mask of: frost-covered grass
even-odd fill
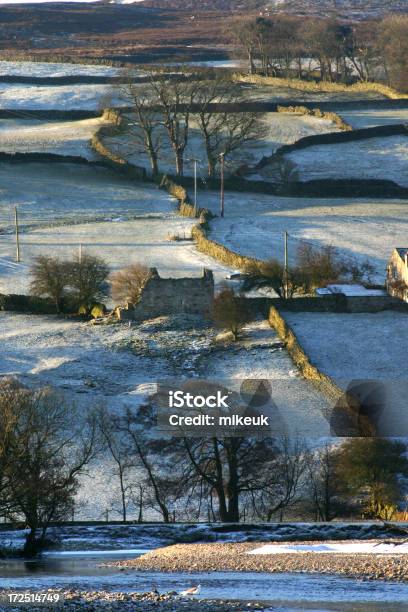
[[[383,179],[392,180],[401,185],[408,186],[408,137],[400,136],[384,137],[330,145],[317,145],[301,150],[295,151],[287,155],[288,159],[295,163],[301,180],[330,178]]]
[[[27,61],[0,61],[0,75],[10,75],[34,77],[58,77],[84,75],[95,76],[115,76],[118,72],[117,68],[109,66],[87,64],[63,63],[33,62]]]
[[[189,219],[181,218],[174,213],[167,213],[151,218],[149,213],[134,220],[120,220],[95,223],[91,221],[85,224],[67,225],[37,229],[27,232],[21,232],[20,241],[22,264],[16,264],[14,260],[15,247],[13,235],[9,234],[0,237],[0,292],[27,292],[29,268],[36,256],[50,254],[66,257],[72,257],[78,252],[79,244],[89,254],[101,257],[108,263],[112,271],[125,267],[134,261],[150,267],[156,267],[161,275],[169,277],[201,276],[203,267],[211,268],[215,275],[216,282],[223,282],[230,273],[231,269],[198,252],[192,242],[176,241],[168,240],[168,234],[179,234],[188,236],[193,222]]]
[[[46,109],[71,110],[96,110],[108,107],[112,101],[112,89],[110,85],[100,85],[96,84],[84,85],[69,85],[45,86],[10,84],[0,83],[0,108],[6,108],[20,110]],[[113,100],[114,102],[120,104],[120,101]]]
[[[21,225],[51,225],[55,223],[76,223],[87,220],[102,220],[122,217],[126,219],[149,214],[167,213],[175,208],[175,200],[165,192],[152,185],[134,182],[104,168],[67,164],[43,164],[37,163],[16,165],[3,162],[0,166],[0,218],[3,227],[9,225],[12,221],[10,214],[11,207],[18,205]]]
[[[341,108],[337,111],[347,123],[351,125],[355,129],[368,128],[383,125],[391,125],[395,124],[408,123],[408,109],[391,109],[393,110],[371,108],[352,110],[342,110]]]
[[[238,392],[244,379],[270,380],[272,391],[271,401],[262,407],[263,414],[270,416],[271,428],[275,436],[288,435],[315,438],[329,435],[329,425],[324,415],[329,413],[331,408],[330,402],[307,381],[300,376],[287,352],[283,347],[276,333],[265,320],[247,324],[244,328],[240,343],[223,351],[209,355],[205,362],[205,373],[210,379],[225,380],[225,386]]]
[[[165,192],[155,187],[132,182],[102,168],[90,168],[66,164],[50,166],[39,164],[16,165],[2,164],[0,170],[2,189],[0,193],[0,222],[6,233],[0,236],[0,292],[24,292],[27,288],[29,266],[38,254],[54,254],[69,256],[76,252],[80,243],[87,252],[103,257],[113,269],[126,266],[130,261],[139,261],[147,265],[157,267],[162,276],[199,276],[204,266],[214,269],[217,281],[221,281],[230,273],[230,269],[199,253],[192,242],[167,240],[172,234],[189,237],[194,220],[177,215],[175,211],[176,201]],[[13,213],[16,204],[19,212],[22,264],[16,264],[14,258]]]
[[[330,244],[336,246],[346,256],[352,256],[361,261],[369,258],[376,269],[376,281],[383,283],[385,278],[385,267],[391,252],[396,246],[405,244],[407,239],[408,223],[407,216],[408,202],[400,200],[283,198],[260,194],[226,192],[225,201],[225,219],[217,218],[211,221],[211,237],[237,252],[264,259],[273,258],[283,259],[284,246],[283,239],[284,231],[289,231],[289,251],[290,259],[294,260],[298,246],[304,239],[317,246]],[[199,205],[219,213],[219,194],[214,192],[199,192]]]
[[[94,133],[98,130],[100,126],[107,123],[100,118],[68,122],[62,121],[49,122],[25,119],[12,119],[0,122],[0,151],[9,153],[22,152],[44,152],[57,153],[61,155],[79,155],[91,160],[97,157],[90,146],[90,141]]]
[[[352,91],[354,90],[344,91],[334,91],[330,92],[318,91],[308,91],[304,89],[298,89],[294,86],[292,87],[281,85],[252,85],[248,83],[241,83],[241,88],[245,93],[245,97],[253,101],[257,100],[265,102],[273,102],[282,103],[295,100],[298,102],[316,102],[316,106],[320,102],[326,101],[331,102],[370,100],[384,99],[384,96],[376,92]]]
[[[406,375],[405,358],[408,347],[408,336],[407,315],[401,312],[384,311],[377,313],[285,313],[285,317],[293,328],[300,341],[315,363],[336,379],[369,378],[387,380],[408,380]]]
[[[344,389],[353,380],[371,380],[380,381],[386,385],[384,398],[385,408],[381,417],[380,426],[383,435],[403,436],[408,437],[408,415],[406,409],[406,399],[408,392],[408,379],[405,365],[408,348],[408,336],[407,313],[385,311],[378,313],[361,313],[351,314],[329,313],[285,313],[285,317],[314,364],[337,381]]]
[[[262,118],[261,122],[260,137],[253,141],[245,143],[241,148],[228,156],[226,166],[228,172],[233,172],[240,166],[244,164],[255,165],[264,156],[270,156],[281,144],[290,144],[305,136],[338,131],[337,126],[331,121],[310,116],[279,113],[266,113]],[[199,159],[198,169],[200,178],[205,180],[207,172],[206,163],[206,156],[201,135],[193,118],[191,125],[189,140],[185,155],[186,162],[185,175],[193,175],[193,164],[187,160],[195,158]],[[109,148],[121,155],[125,155],[134,163],[150,169],[149,161],[142,147],[137,145],[131,135],[125,135],[103,139]],[[175,173],[174,155],[164,131],[163,136],[163,145],[160,151],[159,165],[161,171]]]

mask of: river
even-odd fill
[[[400,612],[408,610],[408,584],[368,581],[318,574],[281,573],[277,574],[244,572],[184,573],[143,572],[105,565],[115,561],[140,555],[147,551],[143,549],[123,549],[114,551],[110,550],[62,551],[46,553],[38,560],[9,559],[0,561],[0,586],[5,589],[22,590],[34,590],[63,587],[85,590],[101,590],[127,592],[152,590],[156,588],[161,592],[180,591],[192,585],[201,584],[200,599],[228,599],[265,602],[271,609],[280,611],[297,610],[360,612]]]

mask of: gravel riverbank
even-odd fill
[[[202,572],[225,571],[268,572],[304,572],[333,574],[362,579],[408,582],[408,555],[388,554],[357,554],[335,553],[323,554],[309,553],[261,554],[252,555],[246,554],[265,543],[259,543],[179,544],[157,549],[138,558],[119,562],[114,565],[139,570],[174,572],[187,571]]]
[[[59,609],[72,611],[85,609],[89,611],[100,610],[117,611],[127,610],[135,612],[229,612],[247,610],[253,610],[260,611],[265,609],[265,605],[255,602],[245,602],[210,600],[200,601],[189,598],[181,598],[175,594],[171,593],[159,595],[153,592],[139,593],[122,593],[102,591],[89,592],[72,590],[67,591],[61,590],[47,590],[48,594],[60,594],[62,603],[52,607],[44,605],[38,606],[30,603],[29,607],[31,612],[42,612],[46,609],[54,610]],[[6,610],[10,612],[27,608],[27,603],[23,608],[17,605],[9,604],[3,608],[1,603],[7,601],[6,591],[0,591],[0,610]],[[267,610],[272,610],[271,606],[267,606]]]

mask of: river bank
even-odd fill
[[[408,582],[408,556],[396,553],[376,554],[358,554],[336,553],[318,554],[311,552],[300,552],[277,554],[250,554],[254,549],[267,544],[259,543],[255,546],[251,543],[214,543],[212,544],[179,544],[154,550],[138,558],[117,562],[116,566],[143,571],[178,572],[183,571],[205,572],[224,571],[253,572],[301,572],[339,575],[357,579]]]

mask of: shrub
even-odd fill
[[[350,258],[347,259],[341,256],[337,249],[331,245],[316,247],[309,244],[302,244],[298,250],[297,255],[299,283],[305,291],[309,291],[343,279],[347,281],[360,282],[370,282],[372,276],[375,272],[375,268],[368,259],[360,263]]]
[[[151,273],[149,268],[139,263],[134,263],[123,269],[110,275],[111,294],[114,301],[120,304],[124,304],[129,303],[134,304],[139,301],[141,290]]]
[[[106,313],[106,308],[104,304],[100,303],[96,304],[94,304],[92,308],[90,313],[93,318],[98,318],[103,317]]]
[[[251,262],[245,269],[246,273],[252,276],[252,283],[248,284],[248,289],[255,285],[259,286],[264,285],[270,286],[277,294],[281,298],[292,297],[295,291],[299,286],[299,275],[297,269],[288,269],[286,280],[285,277],[285,270],[283,265],[277,259],[271,259],[266,261]]]
[[[106,263],[101,258],[85,254],[79,259],[66,263],[67,277],[68,283],[71,289],[72,296],[77,306],[78,310],[81,308],[84,314],[89,314],[95,302],[99,302],[105,296],[105,283],[109,273],[109,269]]]
[[[213,318],[215,322],[219,327],[227,329],[232,332],[235,340],[238,339],[240,330],[249,319],[249,314],[244,299],[240,299],[235,296],[233,290],[226,288],[221,291],[214,299],[213,312]]]

